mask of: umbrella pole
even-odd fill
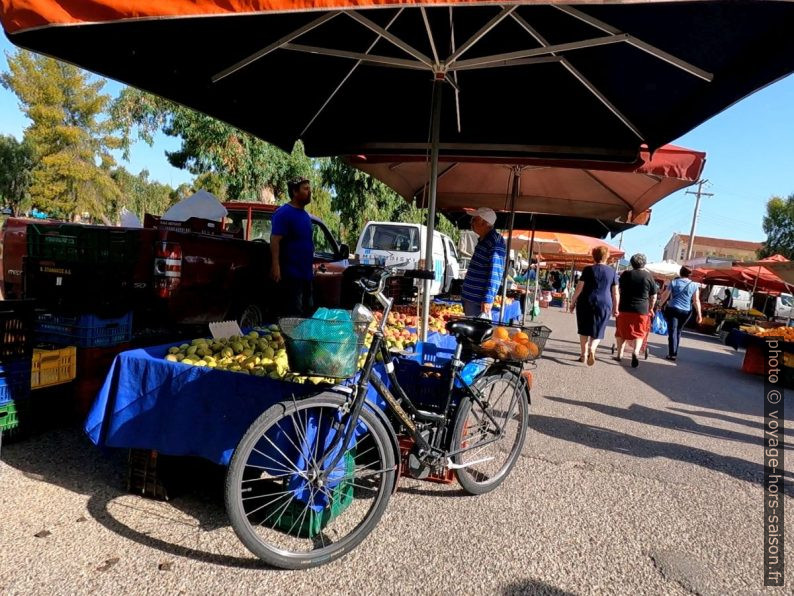
[[[502,298],[499,316],[499,322],[504,323],[504,314],[506,307],[506,296],[507,288],[506,283],[511,243],[514,228],[515,210],[515,203],[519,190],[520,176],[518,168],[514,166],[513,173],[513,182],[512,186],[510,214],[507,248],[503,272],[502,283],[502,291],[501,298]]]
[[[442,104],[442,93],[444,82],[443,74],[437,74],[433,84],[431,123],[431,144],[429,194],[427,221],[427,233],[425,251],[425,271],[432,271],[434,266],[433,249],[435,222],[440,131],[440,119]],[[427,340],[430,305],[430,292],[431,280],[423,280],[421,338],[423,342]],[[435,272],[436,278],[439,272]]]
[[[526,316],[527,310],[527,300],[530,294],[530,281],[529,274],[531,270],[531,263],[532,259],[535,235],[536,219],[532,213],[531,218],[532,221],[531,226],[531,234],[527,252],[528,256],[528,265],[526,287],[526,294],[524,308],[524,317]],[[534,307],[537,296],[535,295],[532,299],[532,308],[530,320],[534,320]],[[536,268],[536,284],[539,274],[539,268]]]

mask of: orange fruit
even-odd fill
[[[512,350],[513,357],[519,360],[523,360],[529,357],[530,353],[528,346],[523,345],[520,343],[516,343]]]
[[[507,328],[503,327],[496,327],[494,331],[494,338],[499,339],[505,340],[509,338],[509,332]]]
[[[538,346],[538,345],[533,342],[529,342],[526,347],[531,358],[536,358],[539,356],[540,350]]]
[[[512,340],[516,342],[525,343],[529,341],[529,336],[525,333],[521,331],[518,331],[513,335]]]
[[[494,349],[496,345],[496,341],[492,339],[484,341],[481,345],[481,348],[485,350],[490,350]]]

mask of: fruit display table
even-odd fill
[[[515,322],[521,323],[522,314],[521,305],[519,300],[512,300],[505,308],[504,323]],[[462,304],[459,302],[447,301],[438,299],[433,301],[433,304],[454,306]],[[494,322],[498,322],[501,308],[494,307],[491,312],[491,317]]]
[[[192,366],[165,360],[169,345],[121,352],[116,358],[83,426],[91,441],[102,447],[155,450],[165,455],[201,457],[218,464],[227,465],[238,442],[251,423],[273,403],[293,397],[298,398],[318,391],[318,386],[286,382],[278,380]],[[427,340],[444,348],[454,348],[455,338],[432,333]],[[370,402],[384,408],[381,398],[370,387],[368,395]],[[388,378],[381,374],[384,381],[388,384]]]

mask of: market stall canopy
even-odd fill
[[[652,155],[646,151],[642,151],[642,164],[630,171],[614,171],[590,167],[558,166],[538,160],[532,165],[515,165],[508,159],[497,159],[484,162],[471,159],[441,158],[439,165],[437,192],[437,208],[442,211],[466,208],[489,207],[497,211],[511,211],[511,191],[516,175],[519,185],[514,205],[517,212],[546,214],[620,221],[628,223],[647,221],[646,212],[656,203],[670,194],[693,184],[700,178],[706,159],[705,153],[666,144]],[[383,182],[407,200],[421,207],[427,206],[430,168],[424,157],[362,155],[347,157],[350,164]]]
[[[624,251],[601,240],[590,237],[571,234],[536,231],[534,236],[533,253],[550,262],[570,263],[583,263],[588,264],[592,263],[592,250],[598,246],[605,246],[609,251],[608,261],[612,262],[624,256]],[[532,232],[523,230],[515,230],[510,248],[516,250],[525,250],[532,236]]]
[[[777,293],[786,293],[791,292],[791,286],[770,268],[790,262],[780,255],[775,255],[766,259],[750,262],[736,263],[729,268],[705,269],[699,269],[693,272],[692,279],[704,284],[731,286],[747,290]]]
[[[427,154],[432,81],[445,81],[450,91],[439,100],[441,155],[534,158],[637,164],[642,146],[656,150],[758,89],[794,71],[794,4],[783,1],[610,2],[579,0],[574,6],[550,0],[499,1],[489,0],[137,0],[0,0],[0,19],[10,40],[19,46],[64,60],[213,116],[288,150],[301,138],[309,155],[376,153]]]
[[[163,215],[161,219],[173,221],[185,221],[193,217],[215,221],[221,221],[228,213],[226,209],[221,203],[218,198],[206,190],[202,189],[169,208]]]
[[[681,265],[672,260],[665,260],[660,262],[648,263],[646,264],[645,269],[652,273],[656,278],[665,279],[672,279],[679,276]]]
[[[544,214],[515,213],[514,228],[531,229],[534,223],[535,229],[542,229],[546,231],[576,234],[599,238],[613,237],[638,225],[646,225],[650,222],[651,210],[642,213],[639,221],[628,223],[612,220]],[[472,215],[475,209],[464,209],[462,210],[444,210],[444,215],[454,223],[460,229],[470,229]],[[509,226],[510,212],[496,212],[497,218],[495,226],[498,229],[507,229]]]

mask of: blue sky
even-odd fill
[[[711,182],[703,189],[715,195],[702,199],[696,234],[700,235],[757,241],[765,239],[761,225],[766,202],[772,196],[794,194],[794,76],[790,76],[745,99],[674,142],[678,145],[707,152],[707,162],[703,176]],[[627,254],[644,251],[650,260],[661,260],[663,248],[674,232],[689,234],[695,198],[681,191],[670,196],[654,207],[651,223],[646,227],[636,228],[624,234],[623,247]],[[131,153],[130,162],[122,164],[135,174],[146,167],[152,178],[174,186],[192,179],[191,174],[168,165],[164,152],[179,147],[178,140],[159,134],[153,147],[137,142]],[[0,132],[21,138],[26,122],[12,93],[0,87]],[[5,53],[15,50],[3,34],[0,38],[0,69],[7,70]],[[116,95],[122,87],[110,80],[105,87],[106,92]]]

